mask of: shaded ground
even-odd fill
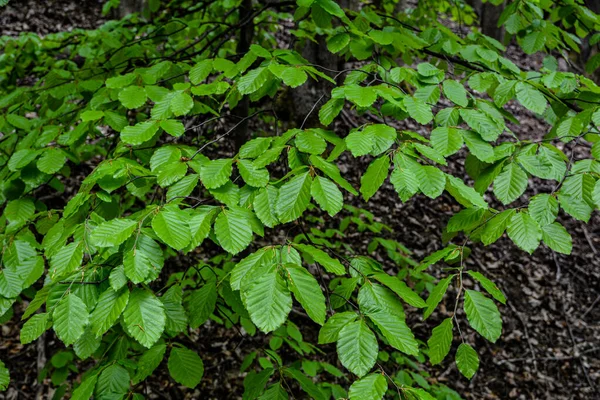
[[[471,382],[462,378],[449,358],[438,367],[427,367],[433,378],[448,385],[469,399],[599,399],[600,372],[600,217],[596,211],[588,225],[566,218],[560,218],[573,237],[573,256],[563,256],[541,246],[532,256],[518,250],[509,239],[503,238],[490,247],[473,246],[473,255],[467,262],[468,268],[481,271],[494,280],[507,295],[508,305],[501,308],[504,325],[503,334],[497,343],[491,344],[462,324],[466,342],[474,344],[481,356],[481,369]],[[206,368],[205,377],[196,392],[186,392],[186,398],[237,398],[241,395],[243,377],[238,373],[243,357],[253,349],[267,346],[269,337],[262,335],[241,337],[238,332],[210,321],[200,329],[191,333],[188,344],[202,355]],[[452,213],[458,209],[454,201],[446,195],[434,201],[418,196],[406,204],[402,204],[391,186],[387,182],[366,207],[381,221],[394,229],[393,237],[414,251],[417,260],[441,247],[441,230]],[[79,27],[89,28],[97,25],[102,1],[12,1],[8,7],[0,10],[0,34],[13,35],[26,30],[42,34]],[[12,322],[0,326],[0,356],[10,368],[13,380],[9,391],[0,395],[0,399],[19,399],[38,398],[45,394],[51,397],[53,392],[48,377],[40,384],[36,384],[38,365],[63,347],[50,332],[40,342],[24,346],[19,344],[18,323],[25,306],[18,305]],[[182,398],[183,393],[168,377],[164,363],[158,370],[157,377],[139,389],[151,398]],[[425,325],[418,316],[412,316],[409,324],[420,339],[426,339],[435,323],[450,315],[454,299],[451,291],[438,311]],[[542,137],[546,128],[528,113],[519,110],[517,115],[522,124],[512,129],[523,137]],[[357,187],[366,162],[344,165],[346,177]],[[344,239],[364,251],[368,242],[364,233],[354,232]],[[316,327],[298,316],[293,316],[306,337],[315,336]],[[456,174],[462,174],[461,160],[457,158],[448,168]],[[518,52],[511,50],[510,55],[516,61],[526,60]],[[336,362],[331,348],[324,348],[330,361]],[[539,63],[540,58],[527,58],[528,66]],[[552,187],[535,186],[540,192],[548,192]],[[444,274],[434,267],[435,274]],[[339,126],[340,133],[348,128]],[[460,339],[455,337],[455,348]],[[412,128],[408,122],[403,128]]]

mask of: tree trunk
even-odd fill
[[[482,0],[468,0],[468,2],[479,16],[480,26],[482,33],[501,42],[503,41],[505,31],[503,27],[498,27],[498,22],[505,6],[505,2],[499,5],[492,4],[489,0],[484,3]]]
[[[134,13],[138,13],[142,14],[146,6],[146,0],[121,0],[119,4],[119,10],[118,8],[119,17],[122,18],[130,14]]]

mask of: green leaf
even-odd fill
[[[64,165],[66,160],[66,156],[63,150],[54,148],[48,148],[43,152],[41,157],[37,160],[37,166],[39,170],[47,174],[54,174],[60,170]]]
[[[51,276],[65,276],[75,271],[81,266],[84,253],[84,242],[73,242],[61,248],[54,254],[50,260],[50,268]]]
[[[427,306],[424,312],[424,319],[426,319],[430,316],[444,296],[449,285],[454,276],[455,275],[451,275],[439,281],[437,285],[434,287],[426,301]]]
[[[92,331],[97,337],[101,336],[111,328],[121,315],[129,300],[129,290],[126,288],[122,288],[116,292],[113,288],[109,288],[103,292],[98,299],[98,302],[90,317],[90,320]]]
[[[344,92],[346,99],[350,101],[360,107],[366,108],[371,106],[377,99],[377,92],[371,87],[360,86],[356,84],[352,84],[344,86]]]
[[[282,387],[281,383],[275,383],[266,389],[264,393],[257,399],[260,400],[288,400],[289,398],[287,391]]]
[[[500,313],[492,300],[486,297],[480,292],[472,290],[466,290],[464,300],[464,309],[468,320],[471,326],[484,337],[493,343],[495,343],[502,333],[502,321]]]
[[[323,153],[326,149],[327,145],[324,139],[320,136],[311,130],[299,131],[295,138],[295,142],[297,149],[305,153],[318,155]]]
[[[332,217],[336,215],[343,208],[343,196],[337,185],[328,179],[320,176],[316,176],[311,186],[311,194],[316,203]]]
[[[483,209],[487,209],[488,205],[482,196],[476,190],[471,187],[466,185],[461,179],[448,174],[446,175],[447,181],[446,190],[461,204],[466,207],[474,206]]]
[[[129,390],[130,386],[130,376],[128,370],[117,364],[112,364],[105,368],[100,375],[95,389],[95,398],[106,399],[123,399]]]
[[[28,198],[21,198],[23,199],[18,199],[8,202],[4,211],[4,216],[13,224],[19,225],[31,219],[35,212],[35,208],[34,204],[32,200]]]
[[[130,237],[138,225],[137,221],[125,219],[116,218],[103,223],[94,229],[90,237],[92,244],[98,247],[108,247],[117,246],[121,244]]]
[[[207,59],[199,62],[189,71],[189,75],[190,81],[193,85],[197,85],[206,79],[212,71],[213,67],[213,60]]]
[[[213,313],[216,307],[217,295],[217,288],[215,282],[207,282],[200,289],[193,291],[189,299],[188,306],[189,324],[192,329],[195,329],[204,324]]]
[[[271,228],[278,224],[279,222],[276,215],[276,203],[278,195],[278,190],[273,186],[268,186],[264,188],[261,188],[255,196],[253,205],[255,213],[264,225]]]
[[[374,373],[364,377],[361,379],[354,382],[349,389],[349,400],[379,400],[383,399],[388,387],[387,381],[385,376],[379,373]]]
[[[344,99],[333,98],[328,101],[320,108],[319,113],[319,120],[322,124],[326,126],[330,124],[339,114],[343,108],[345,103]]]
[[[307,172],[294,176],[279,189],[279,194],[275,209],[280,222],[285,223],[295,220],[301,216],[308,206],[311,196],[312,176]]]
[[[219,243],[223,249],[232,254],[237,254],[246,248],[252,240],[252,231],[245,212],[237,209],[225,209],[216,218],[214,226],[214,230]]]
[[[486,141],[495,141],[503,131],[504,127],[494,120],[487,114],[482,111],[473,109],[460,109],[459,112],[462,119],[466,122],[468,126],[481,135],[482,138]]]
[[[415,173],[417,178],[420,190],[428,197],[434,199],[440,196],[444,189],[446,182],[445,174],[437,168],[432,166],[422,166],[416,170]]]
[[[543,114],[546,108],[547,104],[546,99],[542,93],[536,89],[532,85],[523,82],[519,82],[516,86],[516,97],[519,102],[525,107],[531,111],[538,114]]]
[[[0,391],[2,391],[6,390],[10,382],[10,376],[9,371],[6,367],[4,363],[0,359]]]
[[[136,384],[142,381],[151,375],[158,366],[159,366],[163,359],[166,351],[166,344],[157,344],[148,350],[138,359],[137,364],[137,369],[135,374],[132,380],[134,384]]]
[[[320,325],[324,325],[326,314],[325,298],[319,284],[312,274],[307,271],[304,267],[292,264],[286,264],[285,268],[288,276],[289,287],[297,301],[302,305],[311,319]]]
[[[445,80],[443,83],[443,92],[446,97],[454,103],[462,107],[467,107],[468,105],[467,92],[462,84],[454,80]]]
[[[374,195],[384,182],[388,175],[390,164],[390,159],[388,155],[383,155],[372,162],[367,169],[361,178],[361,184],[360,191],[366,202]]]
[[[432,365],[438,364],[443,361],[443,360],[449,352],[451,347],[453,336],[452,331],[453,327],[452,318],[446,318],[442,323],[433,329],[432,334],[427,343],[429,348],[429,352],[428,354]]]
[[[191,234],[188,222],[189,218],[185,212],[175,208],[165,208],[155,215],[151,224],[153,229],[156,234],[162,241],[176,250],[180,250],[187,246],[191,239]]]
[[[293,246],[301,251],[306,254],[310,255],[316,262],[322,266],[329,272],[338,275],[344,275],[346,271],[344,267],[338,260],[331,257],[324,251],[315,247],[310,245],[298,244],[293,244]]]
[[[367,374],[375,364],[378,352],[378,345],[377,340],[374,334],[368,327],[363,320],[348,323],[340,330],[337,345],[337,350],[340,361],[348,370],[361,377]]]
[[[429,123],[433,119],[433,115],[431,111],[431,107],[421,100],[410,96],[405,96],[403,102],[409,115],[420,124],[425,125]]]
[[[48,326],[48,322],[49,314],[46,313],[34,314],[28,321],[27,320],[21,329],[20,338],[21,344],[25,344],[30,343],[39,337],[47,330]]]
[[[462,374],[469,379],[471,379],[477,371],[479,367],[479,358],[476,351],[469,345],[465,343],[461,343],[457,349],[456,358],[456,363],[457,367]]]
[[[557,222],[552,223],[547,225],[542,226],[542,239],[546,245],[556,252],[569,255],[572,250],[572,240],[571,236],[562,225]]]
[[[179,137],[185,133],[185,128],[182,122],[172,119],[168,119],[170,120],[164,120],[160,122],[160,127],[166,132],[170,135],[175,137]]]
[[[346,146],[351,152],[354,157],[362,156],[370,153],[375,145],[375,131],[372,129],[366,129],[366,128],[361,131],[357,130],[353,130],[345,139]]]
[[[83,377],[81,384],[73,391],[71,398],[73,400],[88,400],[92,397],[98,378],[98,374],[90,374]]]
[[[425,301],[416,293],[412,289],[407,286],[405,282],[401,280],[396,277],[391,276],[385,273],[378,273],[374,275],[377,280],[386,286],[394,292],[399,296],[407,303],[417,308],[422,308],[426,307]]]
[[[99,119],[103,117],[104,116],[104,112],[103,111],[93,110],[88,110],[86,111],[85,111],[80,115],[82,122],[94,121]]]
[[[73,348],[76,354],[80,359],[84,360],[90,357],[100,346],[101,342],[101,338],[97,338],[95,334],[93,334],[89,325],[88,325],[85,330],[83,335],[74,343]]]
[[[550,224],[555,221],[556,217],[557,217],[559,208],[557,199],[555,197],[548,194],[540,194],[531,198],[528,208],[530,216],[542,227]]]
[[[498,301],[505,305],[506,299],[503,293],[499,290],[495,284],[480,273],[476,271],[466,271],[469,275],[479,282],[484,289]]]
[[[445,157],[453,154],[459,151],[463,144],[463,140],[461,135],[459,129],[450,127],[436,127],[431,133],[431,145],[435,150]]]
[[[338,340],[341,329],[351,322],[355,321],[358,315],[354,312],[340,312],[342,313],[337,313],[330,317],[320,330],[319,332],[318,341],[319,344],[324,344],[336,342]]]
[[[131,292],[129,301],[123,313],[123,318],[124,326],[127,332],[142,345],[147,348],[152,347],[160,338],[165,328],[166,318],[163,303],[151,292],[144,289],[136,288]]]
[[[200,173],[200,177],[203,184],[207,189],[215,189],[224,185],[228,181],[232,171],[232,167],[233,159],[216,159],[203,164]]]
[[[182,116],[188,114],[192,109],[194,105],[194,101],[190,95],[181,91],[179,91],[174,93],[171,97],[170,104],[170,108],[175,116]]]
[[[149,120],[147,121],[141,122],[133,126],[127,126],[122,129],[121,134],[121,138],[123,142],[128,144],[135,145],[139,145],[145,142],[150,140],[157,132],[159,128],[160,123],[157,121]]]
[[[400,351],[409,355],[417,356],[419,354],[418,343],[409,327],[397,313],[392,312],[386,307],[382,307],[376,311],[369,310],[364,313],[375,323],[383,335],[388,341],[390,345]]]
[[[284,69],[281,77],[284,83],[292,88],[295,88],[305,83],[307,79],[307,74],[298,66],[289,66]]]
[[[329,51],[333,53],[337,53],[344,49],[350,42],[350,37],[347,33],[343,32],[327,38],[327,47]]]
[[[130,86],[120,91],[119,90],[118,98],[123,106],[129,109],[136,109],[140,107],[146,103],[147,99],[147,95],[145,90],[143,87],[135,86]]]
[[[252,279],[246,288],[242,287],[242,299],[254,324],[265,333],[272,331],[280,327],[285,321],[292,306],[292,299],[290,293],[277,269],[276,264],[255,269],[252,273]]]
[[[253,93],[260,89],[267,81],[272,75],[268,69],[264,67],[260,67],[250,71],[244,76],[239,79],[237,83],[237,87],[240,94],[244,95]]]
[[[518,212],[513,215],[507,228],[507,233],[510,239],[521,249],[531,254],[539,245],[540,241],[542,238],[542,233],[538,224],[530,215],[523,212]]]
[[[527,187],[528,181],[527,175],[520,166],[515,163],[510,163],[505,165],[502,171],[494,180],[494,184],[493,191],[497,198],[505,205],[514,201],[523,194]]]
[[[66,346],[73,344],[84,332],[85,326],[88,322],[89,314],[85,304],[79,297],[72,293],[63,298],[53,312],[54,329],[58,337]]]
[[[482,235],[482,241],[484,245],[488,245],[495,242],[502,236],[504,232],[511,220],[516,211],[513,209],[508,209],[494,216],[487,222],[483,228]]]
[[[171,376],[176,382],[191,389],[195,388],[201,381],[204,371],[204,366],[202,360],[197,353],[187,348],[173,347],[168,360],[168,369]]]
[[[541,30],[534,30],[523,38],[521,45],[523,49],[526,54],[532,54],[543,49],[546,41],[546,33]]]

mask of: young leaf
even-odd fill
[[[458,348],[456,355],[456,364],[459,370],[463,375],[469,379],[471,379],[477,371],[479,367],[479,358],[476,351],[469,345],[465,343],[461,343]]]
[[[137,221],[117,218],[103,223],[94,229],[90,237],[92,244],[98,247],[105,247],[118,246],[130,237],[138,224]]]
[[[85,326],[88,323],[89,315],[86,305],[77,295],[70,293],[60,301],[58,305],[53,312],[54,329],[58,337],[66,346],[73,344],[84,332]]]
[[[471,290],[465,290],[464,309],[470,324],[474,329],[487,339],[493,343],[500,337],[502,330],[502,320],[499,312],[493,301],[489,299],[479,292]]]
[[[388,387],[387,381],[384,375],[378,373],[374,373],[364,377],[361,379],[354,382],[349,389],[349,400],[379,400],[383,399]]]
[[[361,178],[361,184],[360,191],[365,201],[368,201],[377,191],[386,179],[388,175],[390,164],[390,159],[388,155],[383,155],[372,162],[367,169]]]
[[[319,332],[318,341],[319,344],[324,344],[336,342],[338,340],[341,329],[351,322],[355,321],[358,315],[354,312],[340,312],[342,313],[337,313],[330,317],[320,330]]]
[[[522,195],[527,187],[528,180],[527,175],[520,166],[515,163],[510,163],[505,165],[502,171],[494,180],[494,186],[493,190],[495,195],[504,205],[511,203]]]
[[[197,353],[184,347],[172,347],[168,361],[168,369],[171,376],[176,382],[191,389],[195,388],[201,381],[204,371],[204,366],[202,360]]]
[[[433,119],[433,115],[430,107],[423,101],[417,98],[406,96],[403,101],[405,107],[410,116],[414,119],[420,124],[425,125],[429,123]]]
[[[163,304],[153,293],[147,290],[137,288],[132,291],[127,305],[123,313],[123,320],[126,331],[144,347],[149,348],[153,346],[160,338],[165,328],[166,318]]]
[[[176,250],[180,250],[187,246],[191,239],[191,234],[188,222],[189,218],[186,213],[176,208],[165,208],[155,215],[151,223],[153,229],[156,234],[162,241]]]
[[[539,245],[540,241],[542,238],[542,233],[538,224],[529,214],[522,212],[518,212],[513,215],[507,228],[507,233],[509,237],[518,247],[531,254]]]
[[[245,304],[247,310],[252,320],[259,329],[266,333],[275,330],[283,324],[289,313],[292,307],[292,299],[290,293],[277,269],[275,265],[260,268],[253,274],[253,278],[247,288],[242,288],[242,298]]]
[[[324,325],[326,314],[325,298],[317,281],[312,274],[302,267],[294,264],[286,264],[285,268],[288,276],[289,287],[297,301],[302,305],[311,319],[320,325]]]
[[[459,151],[463,144],[462,136],[457,128],[447,127],[436,127],[431,133],[431,144],[434,149],[439,152],[442,156],[446,157]]]
[[[304,253],[309,254],[316,262],[322,266],[329,272],[338,275],[343,275],[346,271],[344,267],[338,260],[331,257],[325,252],[313,246],[301,244],[292,245]]]
[[[542,239],[546,245],[556,252],[569,255],[572,249],[572,240],[571,236],[562,225],[557,222],[552,223],[547,225],[542,226]]]
[[[217,217],[215,221],[214,228],[215,234],[222,248],[232,254],[237,254],[246,248],[252,240],[252,231],[245,213],[238,209],[225,209]]]
[[[20,338],[21,344],[25,344],[30,343],[39,337],[45,332],[48,327],[48,323],[49,313],[40,313],[32,316],[23,326],[20,333]]]
[[[132,380],[135,385],[150,376],[159,365],[162,361],[166,350],[166,344],[157,344],[148,350],[144,352],[137,362],[137,369],[135,374]]]
[[[504,295],[497,287],[494,283],[485,277],[480,273],[476,271],[466,271],[469,275],[479,282],[484,289],[498,301],[505,305],[506,299]]]
[[[532,86],[531,84],[523,82],[519,82],[516,86],[516,96],[519,102],[525,107],[531,111],[538,114],[543,114],[546,108],[547,102],[543,94]]]
[[[343,208],[343,196],[337,185],[328,179],[320,176],[316,176],[311,186],[311,194],[316,203],[332,217],[336,215]]]
[[[443,83],[443,91],[445,96],[454,103],[462,107],[467,107],[468,105],[467,93],[464,87],[460,82],[453,80],[445,80]]]
[[[340,361],[344,367],[360,377],[364,376],[371,370],[375,363],[378,352],[378,346],[376,338],[374,334],[368,327],[363,320],[348,323],[340,330],[337,345],[337,350]]]
[[[429,348],[429,357],[432,365],[439,364],[446,356],[449,353],[453,337],[452,331],[453,327],[452,318],[446,318],[442,323],[433,329],[432,334],[427,343]]]
[[[109,288],[103,292],[98,299],[98,302],[90,317],[92,332],[99,337],[109,330],[121,315],[129,300],[129,290],[123,288],[117,291],[111,288]]]
[[[424,319],[427,319],[435,309],[443,297],[454,275],[451,275],[439,281],[437,285],[434,287],[426,301],[427,306],[424,312]]]
[[[299,218],[307,207],[310,201],[312,180],[311,175],[307,172],[294,176],[279,189],[279,194],[276,205],[276,212],[279,220],[283,223],[290,222]]]

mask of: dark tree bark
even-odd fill
[[[482,0],[468,0],[468,2],[473,8],[479,17],[480,26],[482,33],[501,42],[503,41],[505,31],[503,27],[498,27],[498,22],[505,6],[505,1],[499,5],[492,4],[489,0],[484,3]]]

